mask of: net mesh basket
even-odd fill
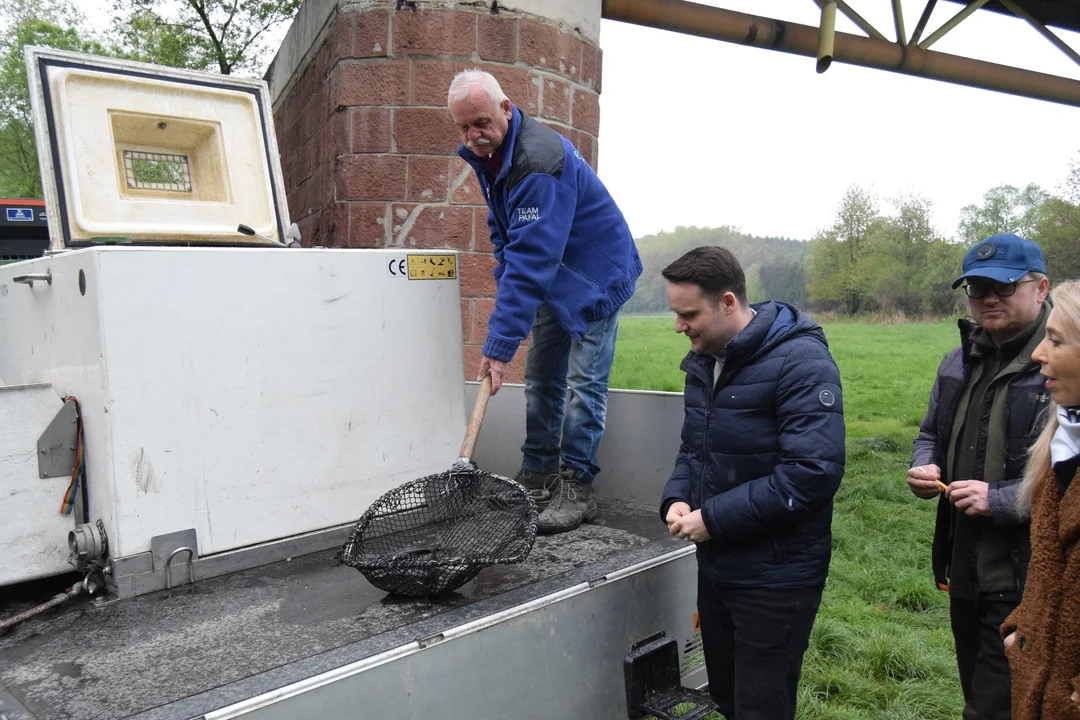
[[[357,522],[345,544],[336,555],[336,561],[359,570],[372,585],[389,593],[413,596],[429,596],[451,591],[465,584],[487,566],[522,562],[528,555],[535,541],[537,506],[522,485],[506,478],[472,469],[456,470],[411,481],[388,492],[375,501]]]

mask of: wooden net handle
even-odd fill
[[[491,394],[492,386],[491,377],[489,373],[482,380],[471,417],[469,421],[464,440],[459,454],[459,458],[467,461],[471,460]]]

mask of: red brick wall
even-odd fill
[[[600,48],[582,36],[530,16],[461,6],[453,10],[376,9],[339,13],[311,62],[297,71],[298,79],[276,103],[275,121],[291,218],[300,224],[304,245],[367,248],[451,248],[460,250],[461,308],[466,378],[475,378],[488,317],[494,305],[493,257],[482,197],[472,171],[455,153],[460,140],[445,105],[448,86],[456,71],[477,66],[495,75],[512,102],[565,135],[596,168],[601,64]],[[524,347],[512,362],[514,380],[521,382],[525,357]]]

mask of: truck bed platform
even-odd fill
[[[599,520],[563,535],[539,536],[525,563],[488,568],[458,591],[437,599],[392,597],[368,584],[360,572],[332,563],[334,551],[321,552],[137,598],[106,602],[75,599],[68,606],[28,621],[0,640],[0,712],[6,720],[133,718],[161,720],[196,717],[407,644],[438,637],[445,631],[583,583],[599,583],[610,572],[684,549],[687,543],[669,537],[653,506],[600,497]],[[0,613],[7,618],[33,602],[0,604]],[[34,603],[45,600],[58,590],[54,586]]]

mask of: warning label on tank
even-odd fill
[[[408,280],[452,280],[457,278],[456,255],[427,255],[409,254],[407,258]]]

